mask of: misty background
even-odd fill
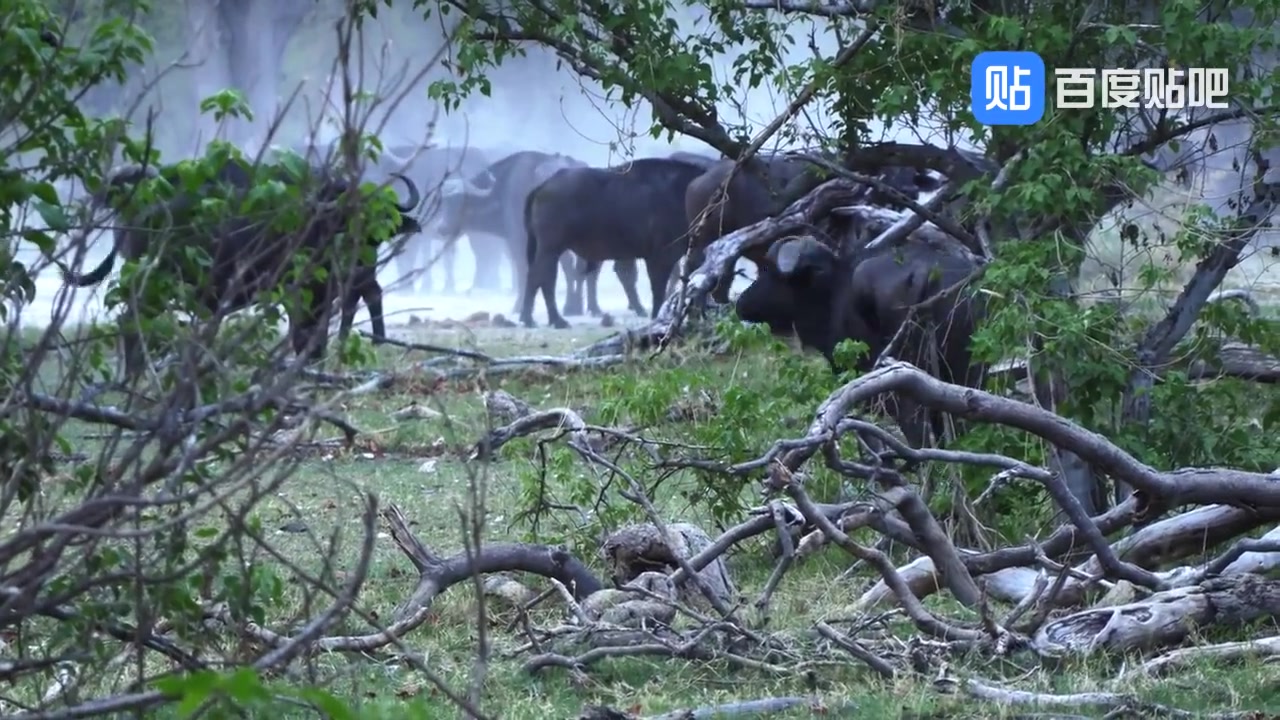
[[[91,115],[127,115],[140,126],[149,111],[156,112],[155,144],[168,162],[197,155],[212,136],[230,140],[252,155],[262,147],[277,116],[284,114],[270,143],[296,147],[311,142],[324,145],[338,135],[342,83],[334,78],[339,43],[335,29],[345,5],[327,0],[190,0],[184,3],[161,3],[138,21],[156,40],[156,53],[145,65],[133,68],[125,84],[106,83],[87,92],[81,104]],[[595,81],[579,76],[542,46],[526,42],[523,56],[507,58],[500,67],[483,69],[493,88],[488,97],[474,92],[450,113],[427,95],[431,83],[452,78],[447,61],[434,63],[459,15],[423,17],[421,12],[402,2],[365,20],[354,47],[353,80],[363,92],[376,96],[365,131],[377,133],[385,146],[404,145],[484,148],[500,156],[523,149],[563,153],[595,166],[615,165],[637,157],[665,156],[677,150],[718,156],[716,150],[685,136],[652,138],[652,109],[643,99],[628,107],[611,100]],[[1210,163],[1201,159],[1194,192],[1167,192],[1125,214],[1173,225],[1188,203],[1204,197],[1219,211],[1239,189],[1242,177],[1232,162],[1248,133],[1242,126]],[[769,82],[753,90],[732,81],[732,63],[743,50],[713,59],[718,84],[738,89],[716,108],[721,124],[757,133],[780,113],[800,88]],[[404,322],[409,314],[438,319],[463,317],[478,311],[507,314],[513,299],[511,295],[414,297],[398,291],[396,270],[389,263],[382,271],[389,323]],[[793,39],[781,60],[786,66],[806,62],[816,50],[829,58],[838,51],[837,40],[824,21],[793,14],[782,16]],[[814,101],[765,149],[781,150],[816,145],[831,127],[826,106]],[[199,100],[230,86],[240,89],[255,114],[253,121],[232,119],[220,125],[198,111]],[[873,125],[871,141],[930,142],[977,150],[969,138],[932,129]],[[600,275],[601,307],[619,320],[633,321],[610,262]],[[36,307],[26,309],[24,323],[47,323],[50,309],[38,304],[62,286],[58,274],[47,269],[40,276]],[[469,287],[475,260],[465,236],[457,245],[456,277],[461,291]],[[77,289],[75,299],[84,320],[101,314],[100,288]],[[1273,263],[1250,260],[1236,270],[1240,283],[1255,284]],[[687,34],[699,32],[704,25],[695,9],[682,8],[679,27]],[[1102,277],[1108,266],[1132,261],[1103,247],[1096,253]],[[96,263],[110,246],[105,234],[99,234],[85,264]],[[1114,233],[1115,219],[1104,222],[1095,234],[1102,238]],[[90,25],[96,16],[85,9],[73,28]],[[640,272],[640,297],[650,298],[645,272]],[[438,265],[429,270],[440,288],[444,269]],[[511,269],[505,266],[503,278],[511,286]],[[363,307],[356,322],[368,323]],[[561,299],[567,281],[557,282]],[[33,260],[28,248],[19,257]],[[735,291],[748,282],[740,276]]]

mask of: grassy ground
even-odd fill
[[[830,717],[1015,717],[1028,709],[1006,710],[944,694],[918,679],[885,684],[852,659],[832,664],[807,633],[815,621],[839,622],[870,581],[866,574],[840,578],[851,560],[832,548],[792,569],[773,601],[771,631],[783,634],[793,646],[814,648],[814,663],[778,674],[670,659],[611,660],[593,667],[585,684],[558,670],[532,678],[521,670],[521,660],[501,657],[522,640],[504,629],[512,614],[490,600],[490,635],[494,653],[481,707],[493,716],[513,718],[574,718],[585,704],[602,704],[649,713],[771,696],[803,695],[815,686]],[[348,416],[368,437],[357,450],[316,450],[274,497],[255,510],[275,547],[310,571],[318,571],[330,536],[342,538],[332,570],[338,578],[353,568],[359,546],[360,492],[374,492],[382,505],[399,504],[423,542],[443,556],[462,551],[459,507],[466,502],[469,466],[444,448],[465,448],[486,430],[477,383],[460,380],[425,398],[421,386],[357,398],[344,407]],[[784,396],[790,378],[829,377],[822,361],[764,352],[717,358],[677,354],[604,370],[559,374],[537,371],[487,381],[540,408],[567,406],[582,410],[588,422],[622,423],[654,412],[626,395],[652,393],[654,407],[707,393],[724,405],[745,394]],[[1145,700],[1192,710],[1262,709],[1280,714],[1280,665],[1202,666],[1165,681],[1112,686],[1119,664],[1068,665],[1052,670],[1033,670],[1029,658],[1004,661],[974,659],[966,668],[985,678],[1045,691],[1095,690],[1132,691]],[[314,659],[315,677],[325,689],[357,706],[363,717],[452,717],[449,702],[415,671],[374,657],[331,654]],[[538,472],[538,452],[531,441],[510,443],[487,469],[487,539],[562,542],[597,569],[593,534],[571,513],[561,513],[532,533],[528,522],[512,524],[530,497]],[[645,430],[646,436],[688,442],[720,437],[737,455],[750,448],[759,453],[779,434],[801,435],[813,409],[807,401],[789,404],[785,397],[752,418],[726,411],[661,422]],[[406,638],[407,645],[425,655],[427,665],[457,689],[465,688],[476,646],[476,602],[471,585],[463,583],[436,600],[433,619]],[[418,341],[452,346],[472,344],[493,355],[560,353],[602,337],[610,330],[580,327],[569,331],[421,327],[402,331]],[[415,589],[416,572],[385,532],[381,532],[359,607],[383,619]],[[560,500],[588,507],[600,481],[563,447],[551,445],[547,484]],[[655,497],[666,520],[696,522],[717,534],[691,479],[675,477]],[[731,570],[748,604],[759,594],[773,566],[763,540],[745,544],[731,559]],[[279,627],[306,615],[302,587],[286,582],[284,601],[270,609],[266,625]],[[641,515],[611,489],[590,519],[609,529]],[[390,414],[414,402],[429,403],[443,413],[442,417],[398,422]],[[302,718],[316,714],[285,703],[253,710],[247,717]],[[381,349],[380,366],[403,366],[423,358],[421,353]],[[977,619],[944,601],[931,600],[952,618]],[[722,491],[751,503],[754,485]],[[810,717],[817,712],[807,708],[777,717]],[[904,639],[914,634],[895,620],[891,625]],[[344,631],[360,634],[367,628],[352,620]],[[539,616],[549,626],[557,609]]]

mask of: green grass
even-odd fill
[[[935,690],[927,680],[914,677],[884,683],[853,659],[818,643],[809,632],[816,621],[838,622],[874,579],[864,573],[840,580],[851,559],[831,547],[792,568],[772,602],[772,622],[768,628],[805,659],[781,674],[671,658],[609,660],[590,668],[585,682],[557,669],[532,678],[521,669],[523,659],[503,656],[524,640],[506,628],[514,613],[492,598],[487,600],[492,656],[481,707],[492,716],[507,718],[572,718],[588,703],[638,709],[643,714],[773,696],[805,695],[815,686],[829,717],[1012,717],[1035,710],[982,704]],[[470,466],[453,451],[473,444],[487,429],[476,380],[459,380],[427,392],[428,383],[408,383],[390,392],[353,397],[341,410],[364,434],[357,448],[314,447],[277,493],[254,508],[272,546],[310,573],[320,573],[331,537],[340,538],[328,574],[339,579],[354,570],[360,542],[361,493],[375,493],[381,505],[398,504],[423,542],[444,557],[463,548],[459,509],[466,503]],[[740,392],[785,394],[785,362],[820,379],[829,376],[822,360],[756,352],[713,358],[684,351],[605,370],[556,373],[540,370],[486,379],[485,388],[505,390],[541,409],[566,406],[580,410],[588,422],[606,423],[606,411],[625,415],[641,406],[619,404],[620,387],[649,392],[670,377],[702,386],[673,389],[676,396],[705,390],[724,402]],[[1145,701],[1165,703],[1187,710],[1263,709],[1280,713],[1280,666],[1254,663],[1234,667],[1205,664],[1166,680],[1112,685],[1118,665],[1099,661],[1036,671],[1033,659],[1021,654],[1008,660],[954,657],[953,669],[1024,689],[1060,692],[1094,690],[1134,692]],[[312,670],[275,681],[294,685],[308,677],[370,718],[454,716],[451,704],[419,673],[377,652],[369,654],[325,654],[310,660]],[[561,513],[542,525],[542,535],[532,536],[527,523],[513,524],[538,473],[538,452],[532,440],[504,446],[496,463],[482,468],[488,490],[486,541],[561,541],[599,572],[593,532],[581,530],[573,514]],[[450,686],[464,692],[475,652],[477,607],[472,585],[463,582],[436,599],[432,619],[403,639]],[[644,429],[645,436],[689,443],[739,425],[743,444],[763,452],[772,437],[803,434],[813,405],[782,399],[776,417],[744,419],[725,413],[662,423]],[[417,341],[443,345],[472,344],[493,355],[559,354],[608,334],[597,328],[558,332],[456,327],[415,329]],[[380,523],[372,562],[358,607],[384,622],[416,586],[417,575]],[[766,537],[742,544],[730,557],[730,567],[746,605],[745,618],[773,568]],[[717,529],[689,493],[698,485],[688,474],[667,481],[655,500],[666,522],[693,521],[715,536]],[[551,444],[549,489],[563,497],[591,482],[588,467],[560,444]],[[266,626],[280,628],[305,622],[307,602],[320,602],[302,583],[286,582],[283,601],[269,608]],[[607,529],[643,516],[614,490],[603,493],[610,509],[596,516]],[[280,702],[256,706],[243,717],[286,719],[316,717],[315,712]],[[442,417],[398,422],[390,414],[414,401],[438,408]],[[404,367],[425,357],[422,353],[380,348],[378,363],[383,368]],[[935,596],[927,604],[950,619],[976,623],[976,615]],[[560,605],[551,601],[533,615],[540,627],[559,625]],[[916,635],[899,617],[890,622],[886,642]],[[340,630],[354,635],[372,631],[351,617]],[[755,482],[741,482],[740,499],[755,502]],[[257,550],[255,563],[278,569],[280,565]],[[814,711],[804,708],[775,717],[812,717]],[[73,443],[87,449],[97,442],[82,436]],[[156,717],[177,717],[170,708]]]

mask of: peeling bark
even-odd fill
[[[677,547],[670,547],[657,527],[651,524],[631,525],[615,532],[602,544],[601,555],[612,570],[615,583],[622,585],[649,571],[658,570],[672,574],[678,567],[677,556],[688,560],[700,554],[713,544],[711,538],[699,527],[686,523],[674,523],[668,526]],[[724,557],[717,557],[696,572],[716,597],[729,607],[736,601],[737,591],[725,565]],[[682,581],[676,586],[682,601],[691,604],[702,601],[702,595],[692,582]]]
[[[1242,574],[1209,580],[1198,586],[1167,591],[1140,601],[1114,607],[1087,610],[1054,620],[1042,627],[1031,640],[1031,647],[1039,653],[1052,658],[1070,654],[1087,654],[1100,649],[1115,652],[1146,649],[1179,643],[1206,626],[1235,626],[1280,614],[1280,581],[1266,580],[1250,574]]]

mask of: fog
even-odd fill
[[[594,166],[614,165],[636,157],[664,156],[676,150],[715,154],[701,142],[678,134],[673,141],[648,135],[654,111],[643,99],[626,108],[595,82],[579,75],[538,44],[524,44],[525,55],[507,58],[500,67],[484,70],[493,87],[489,97],[474,93],[449,113],[428,97],[429,84],[452,76],[444,63],[432,62],[448,34],[439,17],[422,18],[403,4],[367,21],[354,44],[359,55],[350,71],[358,88],[378,99],[359,106],[370,114],[366,131],[376,131],[385,145],[414,144],[486,147],[508,152],[529,149],[568,154]],[[267,129],[287,98],[293,98],[271,143],[296,145],[310,138],[324,143],[336,136],[342,84],[333,80],[337,56],[336,13],[307,10],[311,3],[226,0],[207,12],[231,12],[226,18],[189,16],[185,21],[199,39],[157,37],[158,56],[146,67],[138,69],[123,87],[104,87],[86,96],[87,110],[101,114],[134,108],[133,119],[140,124],[148,109],[157,113],[157,145],[168,159],[193,156],[216,134],[254,152],[267,138]],[[733,81],[732,63],[744,48],[712,59],[717,85],[739,88],[715,108],[721,125],[757,133],[784,109],[800,89],[767,82],[755,89]],[[514,294],[413,297],[397,290],[397,273],[389,265],[381,273],[393,322],[412,314],[434,319],[459,318],[480,311],[510,315]],[[788,34],[794,39],[781,59],[787,66],[809,60],[815,48],[829,58],[837,52],[837,40],[825,24],[788,14]],[[219,125],[197,112],[198,96],[232,84],[236,75],[257,118],[253,122],[234,120]],[[812,103],[766,148],[785,149],[811,145],[830,133],[831,121],[821,103]],[[1196,195],[1208,195],[1218,206],[1239,189],[1240,174],[1225,172],[1232,162],[1224,153],[1206,162],[1215,172],[1199,174]],[[968,138],[923,128],[873,126],[871,141],[920,141],[978,149]],[[619,319],[633,318],[609,263],[600,275],[601,307]],[[43,325],[50,318],[48,305],[62,280],[48,269],[39,277],[37,305],[24,311],[24,322]],[[476,260],[465,238],[458,243],[456,274],[460,291],[468,289]],[[98,293],[90,289],[75,293],[81,319],[99,316]],[[705,23],[693,10],[684,7],[678,23],[686,35],[704,31]],[[640,273],[639,292],[647,307],[652,301],[644,271]],[[87,262],[96,262],[107,246],[99,240]],[[443,267],[430,267],[437,288],[442,285]],[[541,325],[546,320],[539,298],[533,316]],[[561,305],[566,282],[562,276],[558,284]],[[749,281],[739,277],[734,288],[739,291]],[[357,322],[368,322],[363,308]],[[31,249],[19,254],[30,262]],[[503,274],[511,287],[510,267]],[[1244,134],[1243,127],[1226,132]]]

